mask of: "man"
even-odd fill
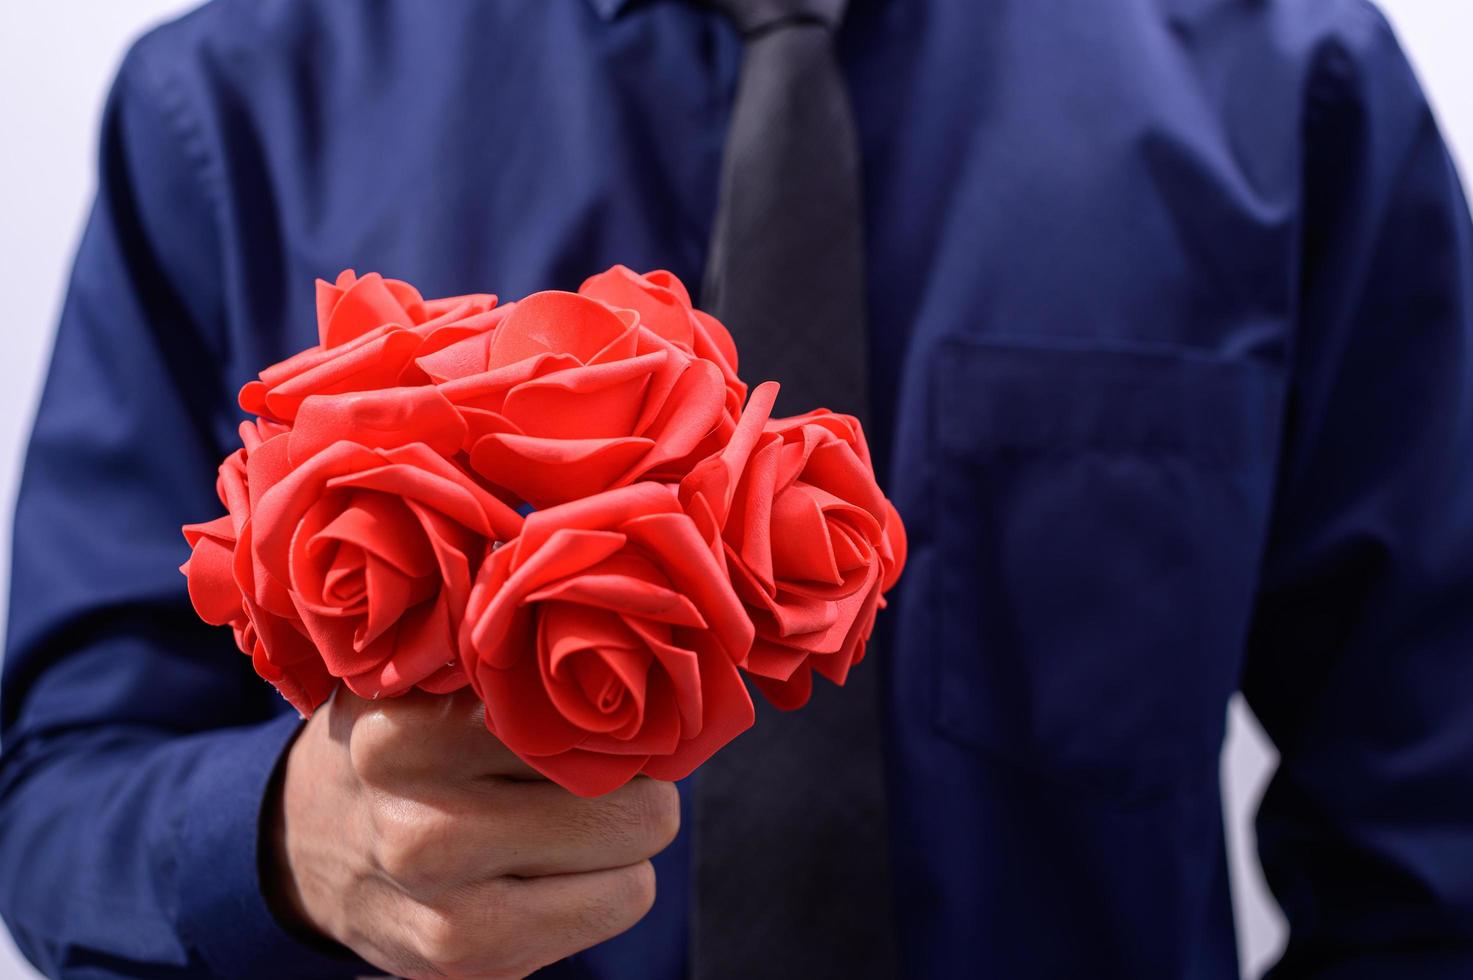
[[[51,975],[510,976],[557,961],[552,974],[597,977],[763,976],[1236,977],[1216,766],[1229,696],[1242,688],[1283,757],[1259,816],[1260,857],[1292,931],[1276,977],[1473,977],[1473,234],[1454,172],[1417,84],[1380,15],[1359,0],[1149,0],[1140,3],[901,0],[706,6],[683,2],[218,0],[140,40],[122,67],[104,120],[99,197],[78,257],[18,506],[0,779],[0,907],[22,950]],[[238,422],[233,393],[258,368],[312,343],[312,280],[349,266],[407,278],[431,295],[567,287],[616,262],[717,282],[723,303],[770,286],[724,234],[769,219],[774,250],[818,229],[845,228],[793,267],[841,305],[859,296],[823,261],[858,245],[862,215],[869,427],[878,468],[910,531],[911,558],[862,675],[881,690],[888,847],[854,848],[882,812],[862,780],[842,781],[805,738],[760,742],[787,782],[702,771],[677,790],[643,779],[604,799],[580,801],[537,779],[483,730],[467,697],[365,704],[342,691],[304,726],[187,605],[179,524],[215,515],[214,472]],[[854,204],[811,215],[783,187],[840,188],[851,171],[811,153],[752,182],[751,159],[771,162],[818,133],[842,163],[853,139],[864,174]],[[849,336],[817,334],[808,360],[843,362]],[[794,130],[775,108],[811,99],[822,109]],[[807,821],[785,809],[790,792],[835,809]],[[879,750],[861,739],[828,760],[861,762]],[[787,217],[751,198],[753,185],[788,203]]]

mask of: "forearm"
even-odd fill
[[[277,761],[300,723],[288,715],[257,725],[184,735],[123,724],[75,730],[7,745],[0,777],[0,910],[24,953],[50,976],[65,976],[91,966],[127,975],[294,976],[353,976],[354,964],[322,956],[295,942],[275,921],[262,894],[257,862],[261,805]]]
[[[1420,90],[1388,27],[1366,8],[1344,31],[1344,57],[1326,61],[1310,102],[1306,132],[1306,263],[1274,526],[1265,550],[1258,607],[1243,676],[1244,691],[1282,759],[1259,809],[1257,837],[1265,875],[1290,925],[1289,943],[1273,978],[1442,977],[1473,975],[1473,591],[1473,225],[1454,169]]]

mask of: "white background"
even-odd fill
[[[194,5],[182,0],[4,0],[0,5],[0,297],[4,298],[0,368],[0,552],[0,595],[8,572],[9,517],[23,447],[71,257],[92,194],[97,122],[105,90],[128,41],[148,26]],[[1236,704],[1224,764],[1234,890],[1245,976],[1256,976],[1271,962],[1283,939],[1282,921],[1264,889],[1252,856],[1251,813],[1273,763],[1273,755],[1247,712]],[[1473,5],[1463,0],[1383,0],[1429,91],[1457,156],[1473,162],[1473,62],[1467,51],[1473,39]],[[0,929],[0,978],[34,978]],[[1320,0],[1280,0],[1309,4]]]

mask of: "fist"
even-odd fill
[[[403,977],[518,977],[625,931],[648,912],[656,893],[650,858],[672,842],[679,827],[679,803],[674,785],[641,777],[599,799],[581,799],[536,774],[485,729],[480,701],[468,692],[446,697],[416,693],[380,702],[364,701],[341,689],[313,715],[290,750],[271,816],[267,882],[280,916],[349,948],[376,967]]]

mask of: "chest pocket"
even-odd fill
[[[1021,343],[953,342],[940,347],[933,375],[932,436],[941,456],[934,491],[942,573],[937,590],[935,723],[948,737],[1054,776],[1090,783],[1113,795],[1150,793],[1168,783],[1185,763],[1215,759],[1246,628],[1271,481],[1276,387],[1270,368],[1204,353],[1149,348],[1041,347]]]

